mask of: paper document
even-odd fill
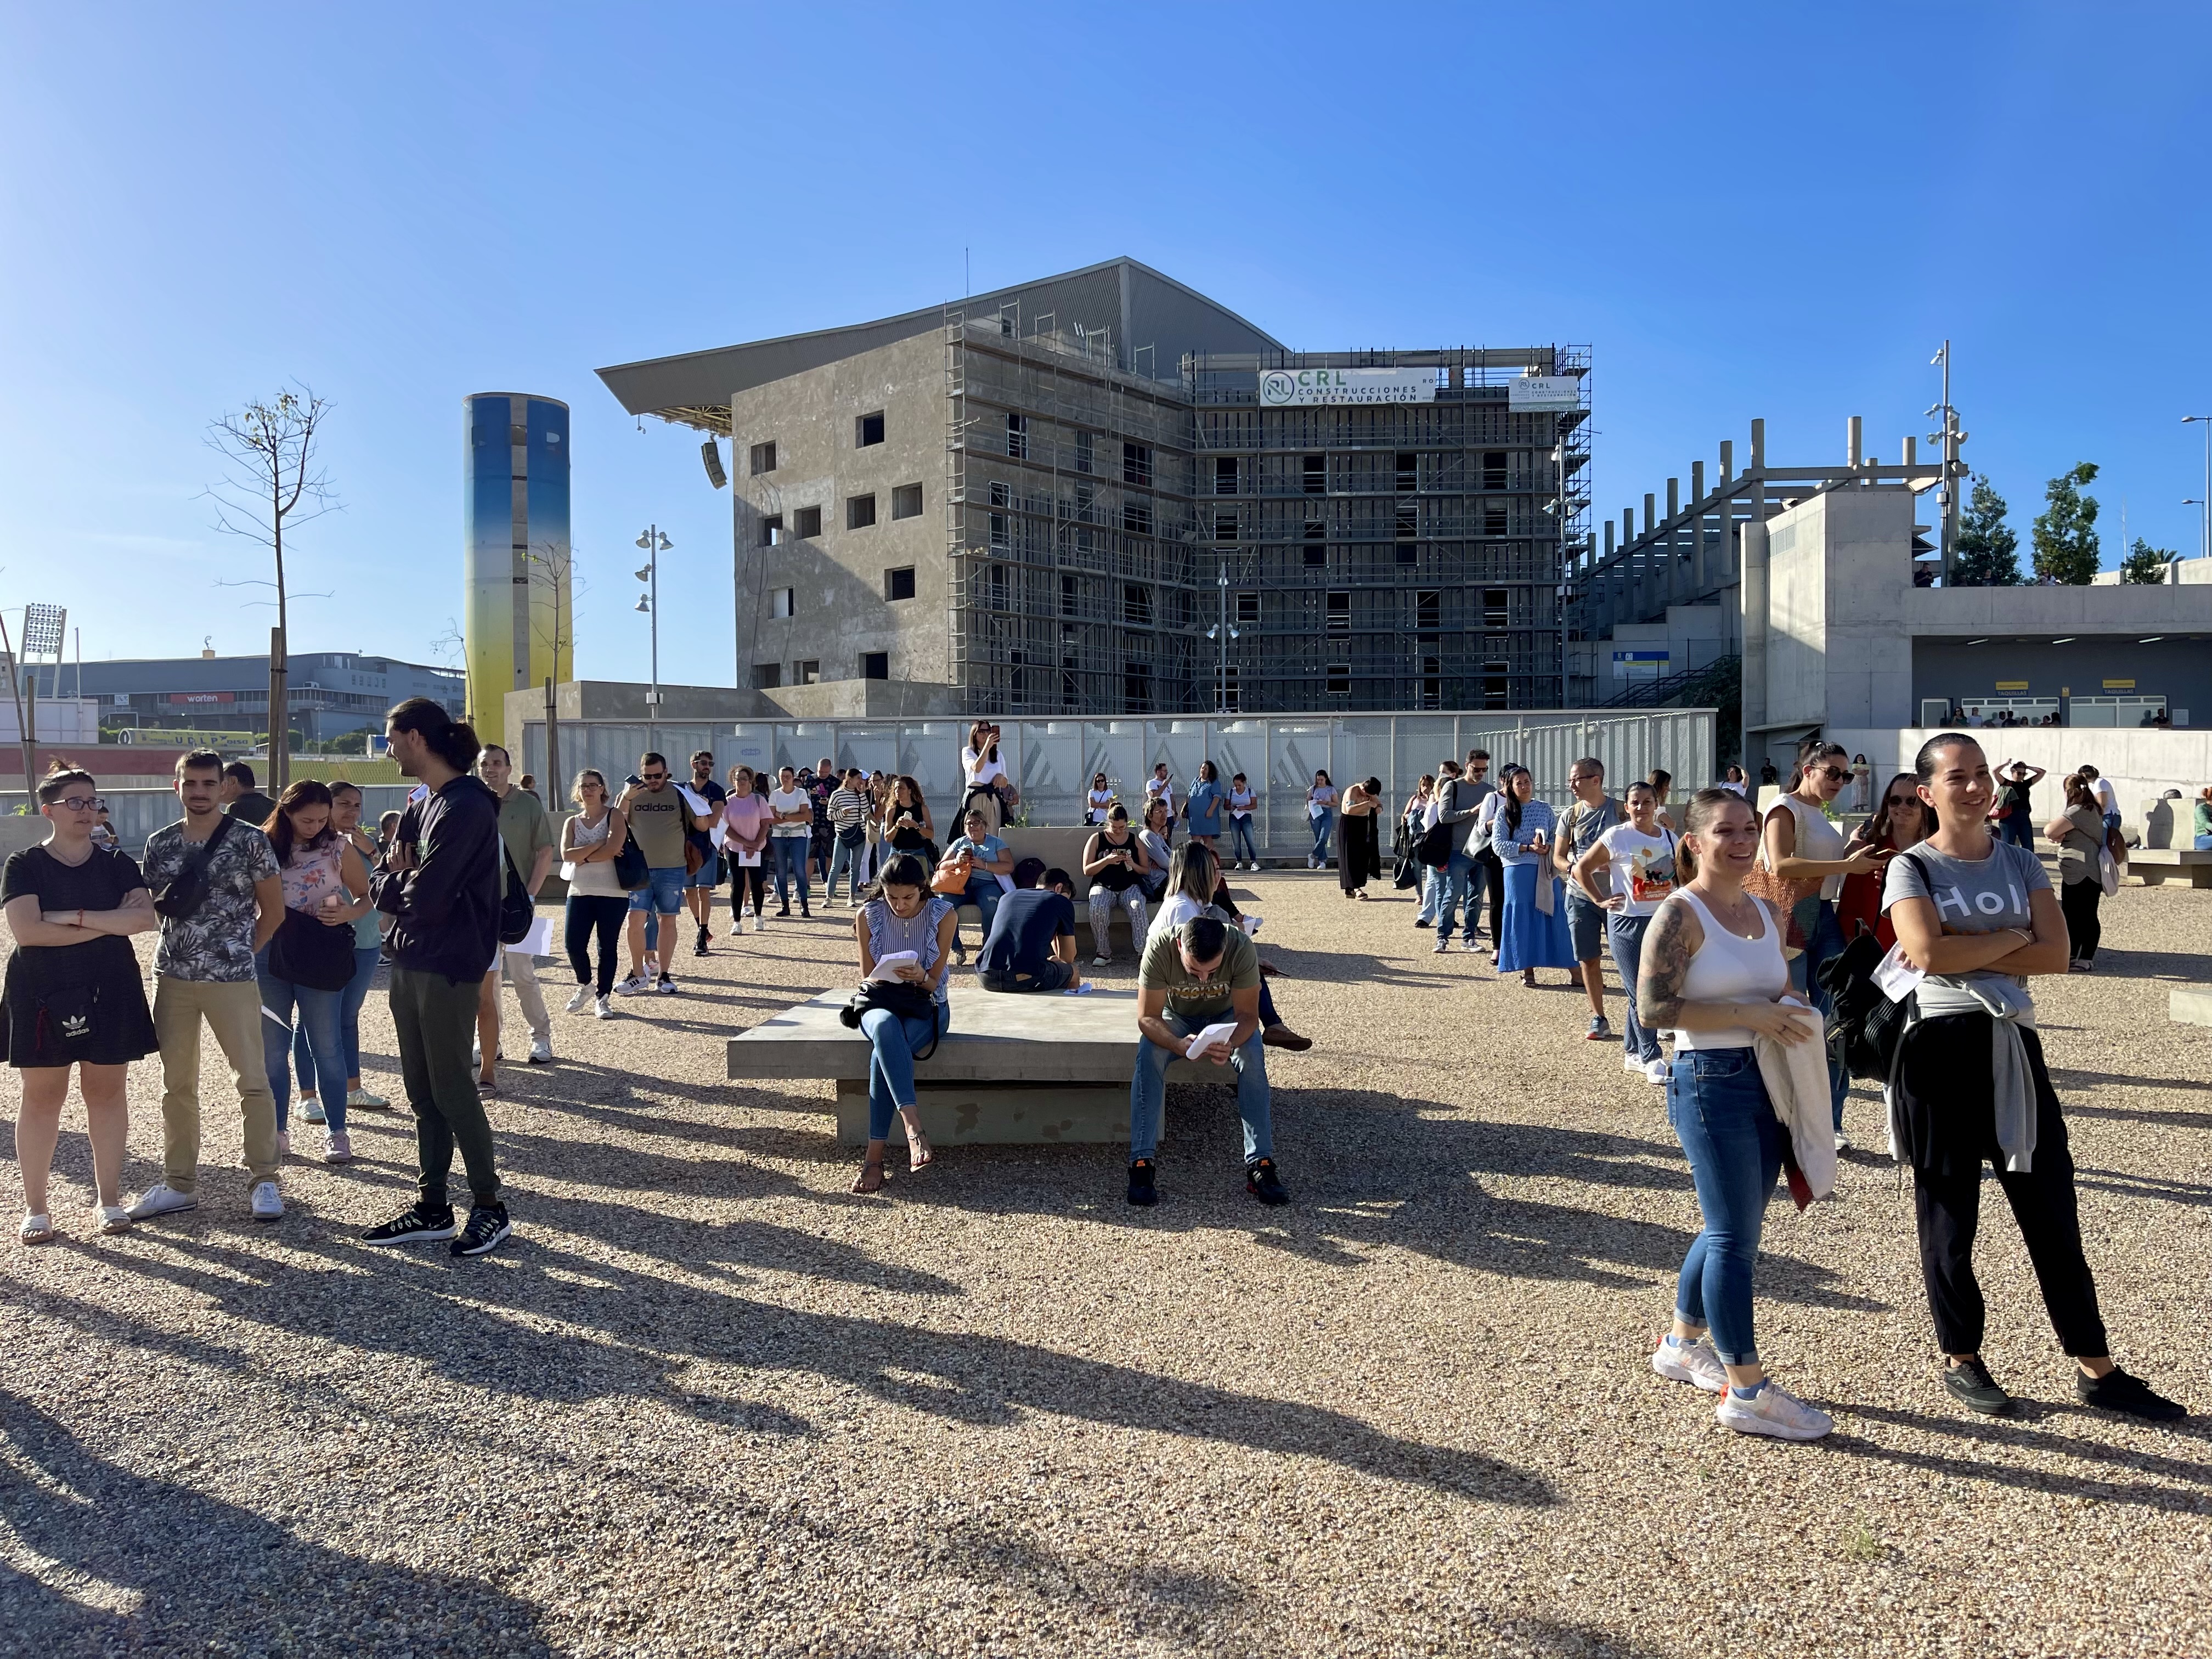
[[[918,954],[911,950],[890,953],[878,959],[873,969],[867,977],[870,981],[898,981],[898,969],[919,966]]]
[[[1248,937],[1256,937],[1264,919],[1255,914],[1245,913],[1239,919],[1243,929]]]
[[[1217,1046],[1225,1046],[1235,1033],[1237,1024],[1232,1021],[1214,1023],[1205,1027],[1194,1036],[1186,1050],[1186,1057],[1195,1060],[1202,1057]]]
[[[1909,963],[1903,956],[1902,945],[1892,946],[1873,975],[1875,985],[1892,1001],[1899,1001],[1915,989],[1924,975],[1923,970]]]
[[[762,863],[762,854],[760,850],[746,851],[739,850],[736,856],[736,863],[742,867],[759,867]]]
[[[539,915],[521,940],[503,946],[507,953],[530,956],[548,956],[554,953],[552,937],[552,921],[550,916]]]

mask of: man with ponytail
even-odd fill
[[[469,1058],[482,983],[500,954],[499,914],[504,869],[497,799],[471,772],[481,746],[471,727],[427,698],[410,698],[389,711],[386,722],[391,754],[404,775],[417,779],[428,793],[409,805],[371,885],[376,906],[397,919],[388,939],[392,962],[390,1001],[405,1086],[418,1128],[418,1198],[410,1208],[363,1235],[368,1242],[387,1244],[450,1238],[453,1255],[480,1255],[496,1247],[511,1231],[495,1165],[492,1137]],[[467,1227],[459,1230],[447,1190],[455,1147],[459,1146],[473,1200]]]

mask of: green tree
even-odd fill
[[[2099,569],[2100,544],[2094,526],[2100,507],[2095,500],[2080,492],[2099,475],[2096,465],[2084,461],[2046,484],[2046,511],[2033,522],[2033,562],[2037,576],[2063,585],[2088,585]]]
[[[2179,556],[2173,550],[2152,548],[2143,538],[2136,538],[2120,568],[2119,579],[2123,584],[2155,585],[2166,580],[2166,566]]]
[[[2022,581],[2017,559],[2017,537],[2006,522],[2008,505],[1994,489],[1984,475],[1974,475],[1970,501],[1960,517],[1954,549],[1953,585],[1960,586],[2019,585]]]

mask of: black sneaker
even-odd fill
[[[1261,1158],[1247,1167],[1247,1192],[1266,1205],[1279,1206],[1289,1203],[1289,1195],[1279,1179],[1273,1158]]]
[[[665,969],[659,976],[656,988],[659,994],[678,994],[678,988],[672,976]]]
[[[1413,920],[1413,925],[1418,929],[1427,930],[1432,929],[1435,924],[1432,921],[1418,917]]]
[[[363,1242],[378,1244],[392,1244],[453,1239],[457,1231],[453,1210],[450,1206],[429,1206],[419,1202],[409,1209],[361,1235]]]
[[[471,1210],[467,1226],[449,1245],[450,1253],[456,1257],[481,1255],[489,1253],[510,1236],[512,1229],[504,1203],[477,1206]]]
[[[788,918],[791,914],[788,904],[787,903],[781,907],[776,914],[781,918]]]
[[[1969,1410],[1985,1415],[2009,1414],[2014,1402],[2005,1389],[1995,1382],[1984,1363],[1977,1357],[1954,1364],[1947,1363],[1943,1376],[1944,1387]]]
[[[698,927],[694,947],[696,955],[703,957],[708,955],[708,930],[703,924]]]
[[[1155,1205],[1157,1199],[1155,1164],[1150,1159],[1136,1159],[1130,1164],[1128,1174],[1127,1200],[1132,1206],[1148,1206]]]
[[[2188,1415],[2186,1407],[2158,1395],[2141,1380],[2117,1366],[2103,1376],[2094,1378],[2076,1369],[2075,1385],[2078,1398],[2084,1403],[2096,1408],[2154,1421],[2173,1420]]]

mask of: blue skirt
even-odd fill
[[[1547,915],[1536,909],[1539,862],[1532,860],[1506,866],[1504,872],[1505,901],[1495,961],[1499,974],[1537,968],[1572,968],[1574,960],[1562,884],[1559,878],[1545,871],[1553,885],[1553,912]]]

